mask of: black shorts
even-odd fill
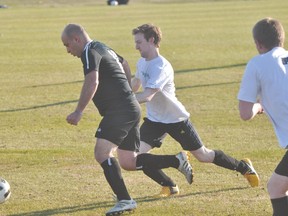
[[[139,123],[140,121],[140,108],[139,111],[130,112],[124,111],[126,112],[112,112],[104,116],[100,123],[95,135],[96,138],[100,138],[105,139],[117,145],[119,149],[126,150],[134,151],[138,151],[140,143]]]
[[[282,159],[278,165],[275,170],[275,174],[276,173],[280,175],[288,177],[288,151],[286,151],[286,152]]]
[[[189,119],[176,123],[171,123],[167,124],[158,122],[153,122],[146,118],[144,118],[144,122],[141,126],[140,131],[140,139],[150,145],[152,148],[157,147],[159,148],[162,144],[164,137],[168,134],[177,141],[181,145],[184,150],[191,151],[199,149],[203,146],[202,142],[198,134]]]

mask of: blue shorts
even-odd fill
[[[152,148],[157,147],[159,148],[162,144],[162,142],[166,135],[168,134],[180,144],[184,150],[191,151],[199,149],[203,146],[202,142],[197,132],[190,121],[188,119],[180,122],[167,124],[158,122],[154,122],[144,117],[144,121],[140,129],[140,139],[150,145]]]

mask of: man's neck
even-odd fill
[[[150,54],[146,59],[145,57],[146,61],[149,61],[156,58],[160,55],[159,50],[158,48],[156,49],[152,52]]]

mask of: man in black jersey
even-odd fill
[[[118,215],[136,208],[136,202],[130,197],[121,174],[119,163],[124,170],[140,170],[161,169],[171,167],[176,168],[185,175],[187,180],[191,185],[193,176],[192,169],[185,152],[181,152],[176,155],[163,155],[142,154],[137,156],[136,152],[140,143],[139,133],[140,107],[132,90],[130,85],[131,79],[130,67],[124,59],[104,44],[100,42],[92,40],[82,26],[75,24],[68,24],[64,29],[61,36],[62,41],[67,50],[67,52],[81,59],[85,78],[78,103],[74,112],[68,115],[66,119],[69,124],[76,125],[81,120],[82,114],[89,101],[92,100],[100,113],[103,117],[95,134],[96,142],[94,153],[96,161],[100,164],[103,169],[105,177],[116,196],[118,201],[115,206],[106,213],[106,215]],[[119,162],[115,159],[113,152],[117,151]]]

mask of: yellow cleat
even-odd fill
[[[183,151],[186,153],[188,161],[189,160],[191,159],[191,152],[189,151]]]
[[[255,187],[259,186],[259,184],[260,180],[258,175],[252,164],[251,160],[247,158],[244,159],[240,161],[244,162],[247,165],[249,169],[248,170],[244,175],[243,173],[243,175],[248,181],[251,186],[251,187]]]
[[[177,185],[175,186],[166,186],[162,187],[162,189],[160,193],[152,197],[157,198],[163,198],[173,196],[179,195],[179,189]]]

